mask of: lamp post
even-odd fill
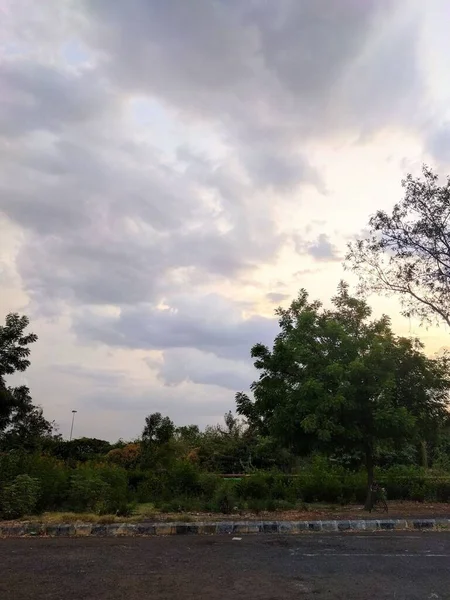
[[[72,410],[72,421],[71,426],[70,437],[69,441],[73,440],[72,439],[73,430],[74,422],[75,413],[77,413],[77,411],[76,410]]]

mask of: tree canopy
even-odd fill
[[[0,447],[34,446],[42,437],[51,433],[53,425],[44,418],[42,409],[33,405],[29,388],[25,386],[9,387],[6,383],[5,376],[13,374],[17,371],[22,372],[26,370],[30,364],[29,358],[30,352],[29,345],[37,341],[37,336],[33,333],[26,333],[25,331],[29,324],[28,318],[15,313],[11,313],[6,316],[5,325],[0,327]]]
[[[238,413],[285,443],[297,448],[318,449],[331,453],[336,447],[360,450],[365,457],[369,487],[372,481],[378,445],[386,440],[398,443],[422,434],[419,430],[445,414],[449,384],[447,357],[432,359],[426,357],[419,341],[394,336],[388,316],[370,320],[371,310],[365,301],[350,295],[347,284],[341,283],[331,309],[324,309],[319,301],[309,302],[307,291],[303,289],[288,309],[278,308],[280,332],[275,339],[272,351],[263,344],[256,344],[250,352],[261,375],[251,386],[253,400],[241,392],[236,397]]]
[[[345,265],[360,276],[360,291],[372,293],[398,294],[402,303],[404,316],[416,316],[423,321],[443,321],[450,325],[450,177],[443,185],[439,185],[437,175],[430,168],[423,166],[423,177],[414,178],[410,173],[402,183],[404,198],[394,206],[391,214],[380,210],[369,220],[369,237],[350,244]]]

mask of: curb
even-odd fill
[[[258,533],[281,534],[296,534],[318,532],[334,532],[412,530],[417,531],[450,529],[450,519],[439,519],[432,519],[345,520],[301,521],[253,521],[221,522],[165,523],[137,523],[91,524],[85,523],[45,525],[37,522],[9,525],[0,525],[0,537],[92,537],[155,536],[206,534],[210,535],[219,534],[254,534]]]

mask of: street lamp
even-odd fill
[[[72,435],[73,431],[74,421],[75,413],[77,413],[77,411],[76,410],[72,410],[72,421],[71,426],[70,437],[69,441],[73,440],[72,439]]]

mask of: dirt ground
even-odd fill
[[[328,505],[309,505],[306,510],[294,510],[279,512],[271,512],[263,511],[258,514],[243,511],[229,515],[213,513],[183,513],[183,516],[192,521],[243,520],[282,520],[291,521],[314,520],[338,520],[386,517],[386,513],[379,509],[369,512],[364,510],[361,505],[336,506]],[[444,503],[394,502],[388,502],[389,511],[388,516],[394,518],[450,518],[450,504]],[[151,520],[158,521],[180,520],[180,514],[159,513]]]

